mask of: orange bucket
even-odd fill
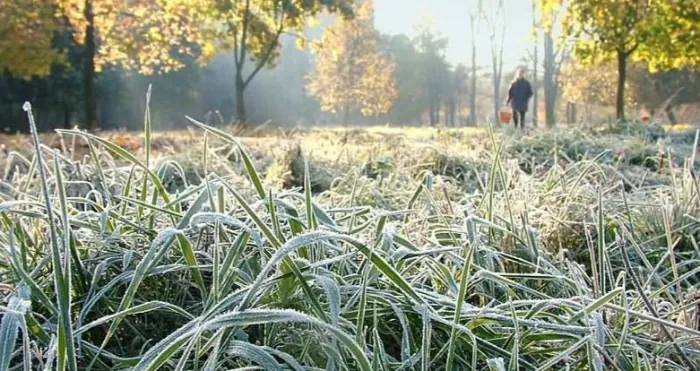
[[[501,123],[506,124],[510,123],[512,116],[512,112],[505,110],[501,110],[499,113],[499,118]]]

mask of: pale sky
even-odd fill
[[[428,18],[433,29],[447,37],[449,41],[447,57],[452,64],[462,63],[470,66],[472,34],[470,36],[469,13],[470,7],[475,7],[478,0],[374,0],[375,12],[375,25],[381,32],[392,34],[404,33],[410,36],[414,34],[413,27]],[[513,68],[528,56],[528,52],[532,50],[534,41],[530,38],[532,30],[532,0],[504,0],[506,12],[506,32],[504,52],[504,63],[506,68]],[[482,25],[481,32],[477,37],[477,65],[488,66],[491,62],[491,55],[489,39],[486,27]],[[497,0],[483,0],[483,6],[493,10],[497,5]]]

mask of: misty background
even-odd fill
[[[99,75],[96,81],[98,114],[101,130],[141,128],[148,84],[153,84],[152,109],[156,129],[180,128],[185,125],[184,114],[202,118],[209,112],[219,111],[211,115],[212,125],[221,120],[228,124],[233,119],[235,102],[234,69],[232,53],[223,53],[205,66],[190,65],[181,70],[160,75],[143,76],[116,68],[108,68]],[[438,36],[448,40],[443,56],[453,69],[460,64],[469,66],[472,38],[476,38],[477,62],[484,87],[479,105],[485,117],[489,111],[488,67],[491,62],[489,39],[482,34],[471,35],[469,29],[470,1],[438,0],[431,1],[375,0],[375,26],[382,36],[383,43],[393,37],[406,37],[412,39],[417,36],[416,25],[426,26]],[[275,67],[262,69],[246,91],[246,103],[249,122],[259,124],[268,122],[275,125],[325,125],[337,123],[335,115],[321,112],[319,104],[306,93],[306,77],[314,68],[314,58],[307,45],[304,49],[298,49],[295,36],[282,35],[283,49]],[[56,69],[50,77],[45,78],[21,79],[4,72],[0,81],[0,111],[1,123],[6,132],[24,131],[24,121],[21,103],[30,99],[35,107],[40,131],[79,124],[82,118],[80,73]],[[532,44],[532,3],[527,0],[505,0],[504,18],[507,24],[505,39],[504,66],[506,73],[512,76],[512,71],[527,58]],[[396,113],[407,108],[398,101],[390,113],[370,120],[354,115],[353,124],[373,123],[411,125],[425,124],[422,111],[407,115]],[[310,41],[319,39],[326,26],[337,21],[334,15],[324,15],[315,27],[307,27],[304,37]],[[402,61],[394,56],[394,61],[400,71]],[[495,2],[486,1],[485,7],[495,6]]]
[[[550,30],[549,45],[542,34],[532,0],[484,1],[482,12],[472,31],[469,15],[475,13],[476,1],[436,0],[428,1],[374,0],[374,26],[379,34],[378,48],[394,65],[392,74],[397,88],[397,96],[388,113],[364,116],[357,109],[349,114],[350,125],[483,125],[497,120],[494,113],[507,95],[507,89],[517,67],[524,66],[536,91],[527,120],[529,124],[542,123],[545,116],[557,117],[557,122],[602,120],[612,116],[614,69],[609,66],[594,66],[584,71],[571,63],[570,50],[559,38],[559,22]],[[232,52],[221,52],[204,66],[189,60],[185,68],[163,74],[145,76],[116,67],[107,67],[96,76],[95,93],[100,130],[138,130],[142,127],[148,87],[152,83],[151,111],[155,130],[184,128],[187,124],[184,115],[197,117],[214,125],[236,123],[236,93],[234,56]],[[326,28],[337,22],[336,15],[322,15],[316,25],[306,27],[302,35],[282,35],[280,56],[271,68],[264,67],[245,90],[246,122],[252,125],[268,124],[274,126],[333,126],[342,124],[337,113],[322,111],[318,98],[308,93],[308,78],[316,63],[311,45],[322,37]],[[81,69],[54,66],[48,76],[29,78],[14,76],[5,70],[0,76],[0,127],[6,132],[26,131],[25,118],[20,106],[26,100],[32,101],[40,130],[84,126],[83,90]],[[643,67],[636,78],[633,69],[631,80],[645,84],[654,77],[661,86],[654,95],[634,97],[650,102],[649,106],[658,106],[672,94],[678,81],[698,81],[697,74],[650,75]],[[72,65],[81,66],[81,50],[67,42],[68,57]],[[685,95],[685,101],[696,101],[696,94]],[[253,67],[249,62],[243,70],[247,75]],[[300,38],[306,41],[301,49],[297,44]],[[588,81],[579,81],[582,73],[586,74]]]

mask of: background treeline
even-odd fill
[[[128,2],[113,0],[0,0],[0,126],[7,132],[26,131],[21,105],[27,99],[35,105],[40,130],[76,126],[94,129],[140,128],[147,86],[153,84],[153,114],[158,130],[185,126],[184,115],[209,116],[210,122],[288,125],[475,125],[494,121],[514,72],[504,64],[504,52],[513,41],[504,37],[507,25],[504,1],[473,1],[470,13],[464,15],[466,32],[471,32],[471,39],[488,38],[491,50],[478,50],[473,44],[471,59],[459,64],[450,63],[445,56],[450,41],[426,25],[417,26],[413,36],[380,34],[374,27],[372,0],[321,0],[296,2],[269,0],[135,0]],[[700,49],[691,37],[700,33],[700,3],[692,0],[644,2],[534,0],[533,4],[532,53],[518,62],[529,69],[528,74],[536,91],[531,118],[536,123],[595,122],[603,119],[648,116],[669,122],[688,121],[695,115],[695,104],[700,101]],[[489,53],[491,65],[476,65],[478,53]]]

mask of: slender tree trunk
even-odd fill
[[[555,58],[554,53],[554,43],[551,32],[546,32],[544,36],[544,76],[543,80],[544,86],[546,121],[547,127],[552,127],[556,124],[555,109],[557,90]]]
[[[476,108],[477,88],[477,76],[476,53],[476,49],[475,16],[471,16],[470,19],[472,38],[471,68],[472,69],[471,78],[470,106],[470,111],[469,115],[468,122],[470,126],[477,126]]]
[[[439,92],[437,85],[437,73],[433,70],[433,75],[431,83],[431,103],[433,115],[431,118],[431,126],[435,126],[439,125],[440,121],[440,110],[441,112]]]
[[[476,72],[475,53],[475,49],[473,49],[472,60],[472,72],[471,81],[470,104],[470,110],[468,122],[470,126],[477,126],[477,103],[476,105],[477,97],[477,79]]]
[[[495,123],[500,123],[499,114],[500,108],[502,104],[500,90],[502,81],[503,61],[503,45],[501,44],[499,53],[497,55],[495,52],[492,58],[493,66],[493,77],[494,113],[494,117]]]
[[[247,123],[247,119],[245,105],[245,97],[244,95],[246,86],[242,76],[242,72],[237,67],[236,76],[235,88],[236,110],[236,118],[240,123],[245,124]]]
[[[569,125],[575,124],[577,119],[576,116],[576,104],[573,102],[567,102],[566,107],[566,124]]]
[[[577,122],[577,114],[576,103],[574,102],[570,102],[568,103],[567,104],[567,119],[569,124],[576,124]]]
[[[440,124],[441,106],[439,100],[436,100],[435,105],[435,110],[434,125],[437,126]]]
[[[454,122],[455,126],[460,126],[460,127],[464,125],[463,120],[461,101],[462,96],[458,95],[456,98],[454,110],[455,110]]]
[[[343,108],[343,124],[345,128],[348,128],[349,126],[349,121],[350,109],[349,102],[346,101]]]
[[[626,52],[618,50],[617,52],[618,72],[617,98],[616,105],[616,115],[618,120],[625,120],[625,94],[627,59],[628,56]]]
[[[494,65],[493,87],[494,101],[493,99],[494,105],[494,119],[496,124],[500,123],[499,118],[499,113],[502,102],[501,101],[500,93],[501,77],[497,70],[496,66]]]
[[[428,90],[429,94],[428,98],[429,102],[429,118],[430,126],[436,126],[437,122],[436,117],[439,117],[437,112],[440,110],[436,106],[436,93],[434,83],[434,73],[431,73],[430,77],[430,81],[428,83]]]
[[[451,101],[449,100],[443,104],[443,113],[445,126],[448,127],[452,126],[452,114]]]
[[[554,127],[556,123],[555,109],[556,99],[555,90],[551,88],[547,90],[547,94],[545,97],[545,105],[546,123],[547,127]]]
[[[496,123],[500,122],[499,119],[499,108],[502,103],[501,100],[500,90],[502,81],[503,68],[504,56],[503,58],[504,50],[505,38],[507,23],[505,20],[504,9],[504,4],[503,0],[498,1],[498,13],[504,17],[500,37],[500,41],[497,45],[497,47],[492,46],[492,50],[494,62],[494,100],[495,114],[494,118]],[[496,42],[496,29],[494,25],[492,40],[492,44]]]
[[[447,105],[446,103],[442,104],[441,105],[441,106],[443,110],[443,114],[444,126],[447,127],[449,126],[449,119]]]
[[[532,115],[533,121],[533,126],[536,127],[538,126],[538,106],[539,108],[538,99],[538,51],[539,33],[537,30],[537,22],[536,18],[537,10],[536,2],[533,1],[532,5],[533,17],[533,28],[535,31],[535,38],[533,50],[533,75],[532,79],[533,97],[533,111]]]
[[[669,103],[670,104],[667,104],[665,108],[665,112],[669,120],[672,125],[676,125],[678,123],[677,119],[673,110],[673,105]]]
[[[99,128],[97,117],[97,105],[95,91],[95,68],[96,46],[95,39],[94,16],[92,0],[86,0],[85,3],[84,15],[87,23],[86,30],[84,50],[84,74],[83,78],[84,90],[84,97],[86,125],[89,130],[93,131]]]
[[[69,105],[64,103],[62,109],[63,107],[63,128],[66,129],[71,129],[71,111]]]

